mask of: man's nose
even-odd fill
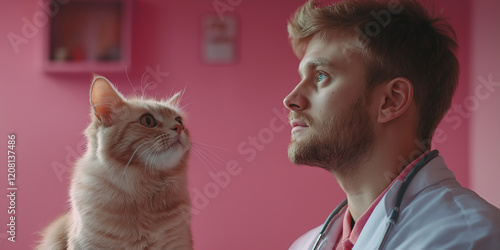
[[[292,92],[291,92],[284,98],[283,103],[285,107],[292,111],[300,111],[305,109],[308,107],[309,103],[303,92],[303,89],[300,83],[299,83]]]

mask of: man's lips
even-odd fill
[[[290,123],[292,127],[292,133],[306,128],[308,127],[306,123],[304,121],[297,119],[293,119]]]

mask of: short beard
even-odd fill
[[[312,127],[309,128],[308,135],[300,141],[292,140],[288,148],[288,154],[289,158],[294,164],[316,166],[323,168],[337,175],[346,176],[350,176],[356,173],[359,169],[359,165],[369,155],[374,141],[375,135],[373,127],[370,123],[370,117],[367,109],[367,105],[361,95],[348,111],[335,117],[331,118],[323,124],[319,130],[311,131]],[[309,117],[291,111],[290,118],[299,118],[311,125]]]

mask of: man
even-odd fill
[[[420,249],[500,249],[500,211],[473,192],[461,186],[436,151],[430,151],[430,143],[435,129],[449,108],[457,84],[459,65],[454,53],[457,46],[453,29],[443,19],[431,16],[417,1],[353,1],[347,0],[325,7],[318,7],[311,0],[299,8],[287,25],[293,50],[301,61],[299,65],[300,82],[284,100],[284,105],[289,109],[292,128],[289,158],[295,164],[316,166],[326,169],[334,175],[347,197],[347,205],[339,209],[330,222],[313,229],[295,241],[289,249]],[[391,217],[394,223],[387,229],[388,221],[404,179],[408,176],[410,171],[423,165],[410,183],[397,210],[399,217]],[[425,145],[428,150],[420,151],[421,145]]]

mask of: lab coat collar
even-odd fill
[[[381,243],[385,230],[387,218],[388,218],[394,205],[398,192],[403,182],[400,180],[396,180],[383,197],[372,213],[358,239],[352,250],[357,250],[361,249],[360,246],[374,246],[373,249]],[[451,170],[449,170],[445,164],[444,160],[441,156],[437,156],[426,164],[416,175],[409,185],[402,202],[408,199],[412,199],[421,191],[425,188],[447,179],[454,179],[455,176]]]
[[[448,169],[444,161],[443,157],[437,156],[428,163],[419,171],[411,182],[407,189],[403,199],[403,202],[408,199],[413,199],[413,197],[419,193],[423,188],[434,185],[448,179],[454,179],[456,178],[452,171]],[[400,180],[396,180],[394,184],[390,188],[382,199],[380,203],[384,205],[384,209],[386,213],[388,217],[393,207],[399,190],[403,182]]]

